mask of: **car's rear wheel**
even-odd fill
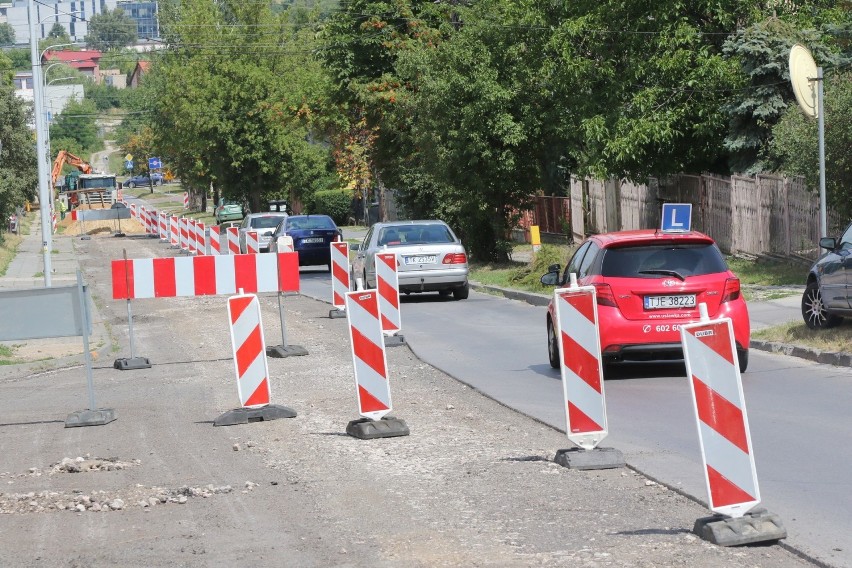
[[[463,300],[469,298],[469,286],[466,282],[463,286],[456,288],[452,289],[453,298],[456,300]]]
[[[551,320],[549,318],[547,322],[548,346],[548,350],[549,362],[552,368],[557,369],[560,367],[560,359],[558,343],[555,329]]]
[[[132,189],[136,187],[136,184],[133,182],[128,182],[127,184],[128,188]]]
[[[836,326],[840,322],[842,318],[828,313],[822,298],[820,289],[817,282],[809,282],[802,298],[801,307],[802,316],[808,328],[813,329],[824,329]]]

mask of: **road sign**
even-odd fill
[[[124,164],[125,169],[129,171],[133,169],[133,161],[131,160],[126,160]]]
[[[665,232],[687,232],[691,230],[691,218],[692,204],[670,203],[665,203],[662,207],[662,218],[661,229]]]
[[[160,158],[158,157],[150,157],[152,158],[148,158],[148,165],[149,169],[153,170],[154,169],[159,169],[162,167]]]
[[[125,161],[132,161],[133,159],[133,158],[132,154],[128,153],[125,157]]]

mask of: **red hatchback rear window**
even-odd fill
[[[694,276],[724,272],[728,270],[725,262],[715,244],[696,244],[643,246],[606,249],[602,260],[601,275],[607,277],[648,278],[657,278],[665,276]]]

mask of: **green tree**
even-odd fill
[[[71,50],[78,49],[74,46],[65,45],[72,43],[69,34],[62,24],[55,22],[49,32],[46,38],[39,42],[40,53],[56,45],[62,45],[64,50]]]
[[[321,97],[327,87],[325,76],[311,53],[312,36],[307,29],[299,30],[289,24],[286,12],[276,16],[264,4],[226,1],[214,5],[204,0],[188,0],[180,3],[180,9],[168,3],[160,5],[166,41],[176,46],[159,58],[143,84],[145,112],[156,125],[153,144],[172,162],[183,181],[201,190],[212,184],[228,197],[248,200],[253,211],[261,210],[267,199],[293,197],[298,198],[312,187],[312,180],[325,176],[329,166],[329,149],[321,143],[321,134],[315,130],[311,102]],[[179,34],[170,34],[169,29],[181,30]],[[167,88],[179,84],[181,89]]]
[[[7,22],[2,22],[0,25],[0,45],[5,46],[14,45],[16,40],[14,28]]]
[[[0,87],[0,139],[2,143],[0,150],[0,219],[7,219],[16,207],[22,207],[26,200],[34,201],[37,185],[36,154],[32,130],[28,126],[32,119],[32,114],[26,104],[14,94],[14,86],[4,83]]]
[[[112,49],[123,48],[135,42],[137,38],[137,25],[135,21],[124,13],[120,7],[111,11],[106,10],[89,18],[88,32],[85,38],[86,46],[103,51]]]
[[[51,148],[54,154],[60,150],[65,149],[78,156],[82,157],[100,148],[101,144],[96,123],[97,111],[95,103],[89,100],[77,101],[72,99],[62,112],[50,126]]]
[[[18,48],[5,51],[5,53],[9,58],[11,62],[11,67],[16,71],[26,71],[31,70],[32,67],[30,53],[30,49],[26,48]]]
[[[852,142],[852,71],[826,70],[824,95],[826,196],[832,208],[845,218],[852,216],[852,157],[849,152]],[[789,175],[803,175],[809,187],[816,191],[819,186],[818,138],[817,121],[806,116],[795,104],[790,107],[772,130],[772,141],[768,149],[768,157],[778,170]]]

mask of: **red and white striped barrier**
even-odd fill
[[[198,250],[196,223],[197,223],[196,219],[188,218],[188,238],[189,250],[190,254],[197,254]]]
[[[245,231],[245,242],[246,254],[259,254],[259,248],[258,231]]]
[[[706,318],[706,307],[700,306],[702,321],[681,326],[681,336],[687,372],[690,381],[711,510],[734,518],[741,517],[760,502],[759,490],[739,367],[731,321],[728,317],[712,321]]]
[[[183,197],[183,201],[184,209],[188,209],[189,207],[189,196],[188,192],[184,192]]]
[[[207,251],[206,232],[204,223],[197,221],[195,226],[196,232],[197,254],[202,255],[208,255]]]
[[[295,251],[294,243],[292,237],[288,235],[284,235],[277,238],[277,252],[291,252]]]
[[[136,203],[131,203],[130,206],[131,217],[138,220],[138,216],[137,205]]]
[[[388,377],[386,354],[379,313],[378,292],[374,290],[347,292],[345,299],[345,304],[348,321],[358,404],[360,415],[378,421],[392,410],[391,396]]]
[[[560,348],[561,359],[560,363],[567,426],[566,432],[569,439],[578,446],[587,450],[594,449],[608,434],[603,375],[595,287],[590,286],[555,289],[554,300],[556,315],[557,337]]]
[[[209,228],[209,240],[210,246],[209,253],[212,255],[218,255],[222,254],[222,250],[220,236],[220,227],[216,225],[211,225]]]
[[[175,216],[171,216],[169,221],[170,235],[170,243],[172,247],[176,248],[180,248],[180,236],[179,219]]]
[[[397,258],[395,253],[377,253],[375,257],[377,288],[379,295],[379,305],[381,317],[382,330],[385,335],[396,335],[401,329],[401,321],[397,264]]]
[[[331,249],[332,277],[332,305],[339,310],[346,310],[346,295],[350,290],[349,253],[349,246],[347,242],[332,242],[330,245]]]
[[[239,240],[239,229],[236,227],[228,227],[226,231],[227,235],[227,253],[232,255],[241,254]]]
[[[189,256],[122,260],[115,260],[111,262],[113,294],[113,299],[134,299],[191,296],[228,295],[237,293],[241,289],[247,293],[276,292],[299,292],[299,270],[297,253],[278,253],[280,254],[250,255]]]
[[[271,397],[268,366],[258,298],[252,294],[241,294],[227,298],[231,337],[239,398],[242,407],[255,408],[270,404]]]
[[[188,219],[184,217],[181,217],[179,222],[180,230],[180,248],[184,251],[189,252],[189,226]]]
[[[57,216],[55,211],[51,207],[52,227],[52,233],[55,234],[57,230]]]
[[[168,218],[166,212],[160,212],[158,218],[159,216],[159,236],[160,240],[164,241],[168,241],[168,227],[167,223]]]

